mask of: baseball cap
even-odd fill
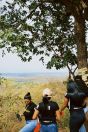
[[[51,97],[52,97],[52,92],[49,88],[45,88],[43,91],[43,98],[44,96]]]

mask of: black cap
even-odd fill
[[[24,97],[24,99],[28,99],[31,100],[31,96],[29,91]]]

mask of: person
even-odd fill
[[[21,117],[24,116],[25,118],[26,123],[25,126],[18,132],[33,132],[37,124],[37,120],[33,120],[32,117],[34,113],[34,109],[36,106],[37,105],[33,102],[32,101],[30,93],[28,92],[24,97],[25,105],[26,103],[25,110],[22,115],[19,116],[19,114],[17,114],[18,117],[21,122]]]
[[[51,101],[52,93],[52,91],[48,88],[47,88],[43,90],[43,97],[42,102],[40,102],[38,106],[37,106],[33,116],[33,119],[37,119],[35,118],[39,117],[39,120],[41,125],[40,132],[58,132],[57,122],[56,120],[60,121],[60,116],[59,107],[57,103],[53,101]]]
[[[86,130],[83,124],[84,124],[85,120],[85,115],[84,111],[87,112],[88,108],[85,104],[83,106],[83,103],[86,97],[87,97],[87,93],[86,95],[82,90],[81,92],[81,89],[75,81],[71,80],[70,79],[67,85],[67,92],[64,99],[64,103],[60,109],[60,113],[61,112],[67,107],[69,108],[70,114],[70,124],[69,122],[70,128],[70,132],[86,132]]]
[[[82,78],[82,76],[80,75],[78,75],[74,77],[74,80],[78,86],[79,90],[85,93],[88,98],[88,88],[86,84]]]
[[[86,113],[86,120],[88,120],[88,87],[84,80],[82,79],[82,75],[78,75],[74,77],[74,79],[76,83],[77,84],[79,89],[83,92],[85,93],[86,97],[84,101],[84,106],[85,104],[84,111],[85,115]],[[81,130],[83,130],[82,126],[81,125],[80,132],[84,132]],[[87,130],[88,130],[88,129],[87,128]]]

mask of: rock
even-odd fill
[[[80,68],[82,69],[78,69],[78,75],[81,75],[83,80],[84,80],[88,87],[88,69],[86,68]]]

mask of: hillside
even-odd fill
[[[48,88],[52,89],[53,93],[53,95],[52,99],[56,101],[59,105],[60,106],[62,104],[64,96],[64,94],[66,90],[66,85],[62,82],[56,80],[47,82],[38,83],[30,82],[18,83],[12,80],[3,80],[1,85],[0,86],[0,132],[18,132],[20,128],[24,125],[25,122],[24,119],[20,122],[16,119],[16,115],[15,114],[19,112],[23,112],[24,110],[24,106],[25,106],[23,98],[25,94],[29,91],[31,93],[32,99],[34,102],[38,104],[41,101],[42,97],[42,93],[43,89],[48,87]],[[65,128],[65,132],[67,132],[68,126],[68,119],[69,121],[68,114],[68,110],[65,110],[64,116],[62,120],[62,127]]]

